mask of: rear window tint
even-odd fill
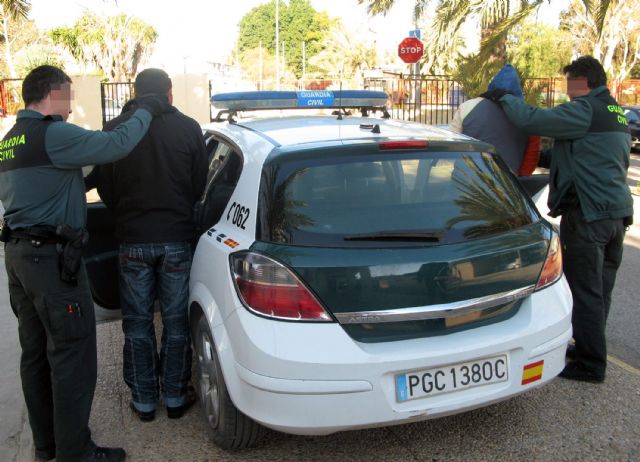
[[[374,246],[427,245],[453,243],[509,231],[537,221],[537,214],[521,191],[517,181],[500,160],[488,153],[439,153],[383,154],[337,157],[334,152],[303,161],[277,163],[265,166],[261,186],[259,240],[285,244],[342,247]]]

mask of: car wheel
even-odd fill
[[[198,320],[194,338],[197,366],[197,391],[204,417],[210,429],[214,443],[224,449],[240,449],[254,446],[259,440],[263,432],[263,427],[245,415],[236,408],[228,393],[211,333],[206,318],[202,315]]]

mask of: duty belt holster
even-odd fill
[[[59,261],[60,277],[62,281],[73,285],[77,285],[77,274],[80,268],[83,249],[88,242],[89,235],[85,228],[72,228],[67,225],[58,225],[55,232],[59,239],[58,247]]]
[[[4,242],[5,243],[9,242],[11,230],[4,220],[0,221],[0,242]]]

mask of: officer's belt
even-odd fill
[[[11,229],[10,234],[10,239],[20,239],[32,241],[39,241],[43,243],[58,243],[60,240],[55,231],[55,227],[51,226],[32,226],[23,228]]]

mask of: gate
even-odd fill
[[[636,106],[640,105],[640,79],[629,79],[623,81],[617,86],[618,92],[614,96],[620,105],[625,105]]]
[[[20,108],[23,107],[23,103],[21,93],[22,79],[2,79],[0,82],[0,118],[9,115],[15,115]]]
[[[121,82],[111,83],[103,82],[101,86],[102,112],[102,122],[103,126],[108,122],[119,115],[125,103],[133,97],[133,82]]]
[[[458,107],[466,98],[461,86],[448,76],[406,76],[402,74],[389,74],[391,78],[365,78],[365,89],[384,91],[389,97],[390,114],[394,118],[419,122],[434,125],[447,125]]]
[[[449,76],[429,75],[418,76],[386,73],[384,78],[365,78],[365,89],[385,91],[389,96],[389,103],[391,116],[398,119],[414,121],[434,125],[446,125],[451,121],[460,104],[470,97],[465,94],[461,85]],[[542,107],[553,107],[568,100],[564,92],[564,79],[545,78],[526,79],[522,83],[524,93],[529,97],[529,102]]]

